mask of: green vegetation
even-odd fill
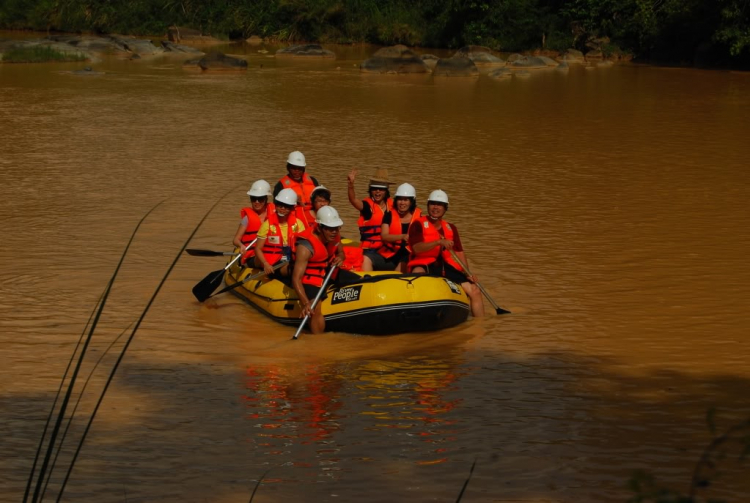
[[[62,62],[72,62],[83,61],[88,58],[79,53],[67,53],[58,51],[48,46],[31,46],[11,49],[4,53],[2,58],[3,62],[16,63],[30,63],[55,61]]]
[[[414,46],[456,48],[470,43],[504,51],[539,49],[563,50],[571,46],[584,51],[593,44],[607,53],[618,47],[641,58],[665,62],[739,66],[750,64],[750,0],[363,0],[140,0],[132,2],[113,2],[101,0],[5,0],[0,6],[0,28],[131,34],[164,34],[170,25],[189,27],[217,37],[244,38],[253,35],[287,41],[346,43],[367,42],[386,45],[401,43]]]

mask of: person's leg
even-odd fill
[[[322,307],[321,309],[322,302],[319,302],[316,306],[314,310],[313,314],[310,319],[310,329],[313,334],[319,334],[325,332],[325,320],[322,314]]]
[[[463,287],[469,298],[470,302],[472,316],[476,318],[484,316],[484,307],[482,294],[478,287],[470,282],[466,281],[460,284]]]
[[[365,253],[363,256],[362,269],[362,271],[368,272],[373,271],[373,266],[372,262],[369,257]]]
[[[412,268],[411,273],[418,274],[424,274],[427,272],[426,269],[422,266],[416,266]]]

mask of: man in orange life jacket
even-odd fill
[[[306,160],[304,155],[298,151],[294,151],[289,154],[287,161],[287,168],[288,174],[281,178],[274,187],[273,193],[274,197],[282,190],[288,188],[294,190],[298,197],[298,205],[295,209],[295,215],[299,221],[302,221],[307,227],[311,227],[315,220],[311,212],[312,208],[312,199],[311,195],[314,188],[320,185],[316,178],[306,174]]]
[[[267,218],[268,213],[275,213],[275,208],[273,203],[268,203],[268,197],[271,193],[271,186],[264,180],[258,180],[252,184],[250,189],[247,193],[250,199],[250,207],[242,208],[240,212],[241,221],[233,241],[234,245],[242,250],[255,240],[259,229],[262,224]],[[241,263],[244,265],[255,256],[255,251],[252,246],[242,256]]]
[[[450,249],[454,252],[461,262],[468,265],[456,226],[442,219],[448,208],[448,196],[443,190],[436,190],[430,193],[427,203],[427,214],[419,218],[409,229],[409,241],[412,251],[408,265],[410,272],[442,276],[455,283],[459,283],[469,296],[472,315],[478,317],[484,316],[484,306],[481,292],[474,283],[478,280],[475,276],[469,276],[451,256]]]
[[[390,198],[389,185],[393,183],[388,180],[387,169],[376,169],[376,174],[370,179],[368,191],[369,197],[362,200],[357,199],[354,186],[357,171],[353,170],[348,176],[348,198],[353,207],[361,213],[358,222],[360,233],[360,239],[364,257],[362,267],[362,271],[385,270],[392,270],[393,266],[388,264],[383,256],[378,253],[378,249],[382,246],[381,229],[382,220],[386,211],[392,206],[393,202]]]
[[[313,334],[322,333],[325,329],[325,320],[322,314],[321,307],[322,300],[326,297],[324,292],[316,306],[312,309],[312,303],[323,284],[328,269],[330,265],[340,266],[345,260],[344,252],[339,233],[340,228],[343,224],[336,210],[330,206],[324,206],[317,213],[317,225],[314,230],[309,229],[297,235],[296,240],[294,269],[292,275],[292,285],[297,293],[302,308],[301,317],[310,316],[310,328]]]
[[[282,261],[288,262],[279,269],[279,276],[284,277],[290,276],[289,263],[292,259],[296,234],[305,230],[304,224],[297,220],[293,212],[297,202],[297,194],[291,189],[282,189],[275,198],[275,212],[269,213],[267,219],[258,230],[255,248],[255,266],[262,269],[269,275],[273,273],[273,266]]]

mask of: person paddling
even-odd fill
[[[317,213],[317,225],[315,229],[307,229],[296,236],[294,267],[292,275],[292,285],[297,293],[302,309],[300,319],[310,315],[310,329],[314,335],[325,331],[325,320],[322,314],[321,305],[326,296],[324,292],[313,309],[312,303],[322,286],[329,266],[340,266],[345,260],[343,246],[340,241],[339,231],[343,223],[335,209],[330,206],[324,206]],[[339,272],[335,270],[334,275]]]
[[[283,189],[292,189],[298,195],[298,205],[295,209],[295,214],[298,220],[303,222],[307,227],[311,227],[315,220],[311,212],[312,208],[312,199],[311,195],[314,188],[320,185],[317,179],[311,176],[306,173],[306,158],[300,151],[295,151],[288,154],[287,165],[287,175],[283,176],[274,187],[273,194],[275,198]]]
[[[275,210],[273,203],[268,203],[268,197],[271,193],[271,188],[269,183],[264,180],[256,180],[247,193],[250,200],[250,207],[243,207],[240,212],[241,220],[233,241],[234,245],[242,250],[255,240],[262,223],[266,221],[268,213],[273,213]],[[243,255],[241,259],[241,264],[244,265],[255,256],[255,251],[252,246]]]
[[[348,198],[352,206],[360,212],[358,223],[360,234],[361,247],[364,251],[362,271],[391,270],[384,257],[378,253],[378,249],[382,246],[381,231],[382,218],[393,202],[390,198],[389,186],[394,182],[389,181],[387,169],[376,169],[375,175],[370,180],[368,189],[369,197],[362,200],[357,199],[355,188],[356,170],[351,171],[348,176]]]
[[[255,247],[255,266],[263,270],[270,275],[274,272],[272,267],[282,260],[288,262],[279,269],[279,276],[286,277],[290,276],[289,263],[292,259],[295,244],[294,235],[305,230],[304,224],[297,219],[293,211],[297,203],[297,194],[291,189],[282,189],[275,198],[275,211],[268,214],[267,220],[263,223],[258,231]]]
[[[378,250],[379,254],[384,257],[390,268],[404,273],[408,272],[407,265],[411,251],[408,242],[408,234],[410,226],[421,216],[421,212],[416,203],[416,191],[412,185],[405,183],[399,186],[394,196],[394,202],[391,208],[384,215],[381,226],[381,236],[383,244]]]
[[[412,251],[408,265],[409,271],[415,273],[425,273],[444,277],[453,282],[460,284],[469,297],[471,306],[471,312],[474,317],[484,316],[484,308],[482,295],[480,289],[476,287],[477,278],[466,273],[460,265],[451,257],[451,249],[463,264],[468,264],[456,226],[442,219],[448,209],[448,196],[443,190],[435,190],[430,193],[427,203],[427,213],[416,220],[415,224],[410,227],[408,235],[408,241]]]

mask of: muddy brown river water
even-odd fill
[[[451,330],[374,338],[334,332],[290,341],[294,330],[274,323],[229,294],[199,305],[189,293],[193,284],[223,264],[222,259],[181,256],[135,335],[106,394],[66,486],[63,501],[175,501],[246,502],[261,477],[253,502],[302,501],[454,501],[477,461],[462,502],[624,502],[631,494],[626,486],[635,470],[649,470],[663,486],[687,492],[697,459],[712,437],[705,414],[715,408],[718,433],[750,416],[750,169],[750,74],[628,65],[533,72],[530,77],[500,80],[362,75],[357,66],[374,48],[336,49],[337,61],[282,62],[247,46],[226,49],[249,59],[247,73],[203,74],[182,69],[182,59],[102,60],[96,77],[69,74],[85,64],[0,65],[0,348],[0,501],[21,501],[45,423],[72,352],[138,221],[159,201],[164,201],[143,223],[120,270],[81,371],[83,382],[99,357],[49,481],[44,499],[55,500],[79,437],[129,332],[185,240],[213,204],[219,202],[191,241],[191,248],[229,249],[247,189],[255,179],[279,180],[288,152],[299,149],[308,157],[308,171],[333,191],[333,203],[344,219],[343,235],[356,235],[356,213],[346,200],[346,173],[359,168],[358,194],[364,195],[366,177],[383,166],[397,182],[412,182],[422,203],[436,187],[447,191],[452,202],[446,219],[458,224],[473,270],[497,302],[514,314],[473,319]],[[737,502],[750,500],[750,479],[733,442],[719,479],[701,494]]]

